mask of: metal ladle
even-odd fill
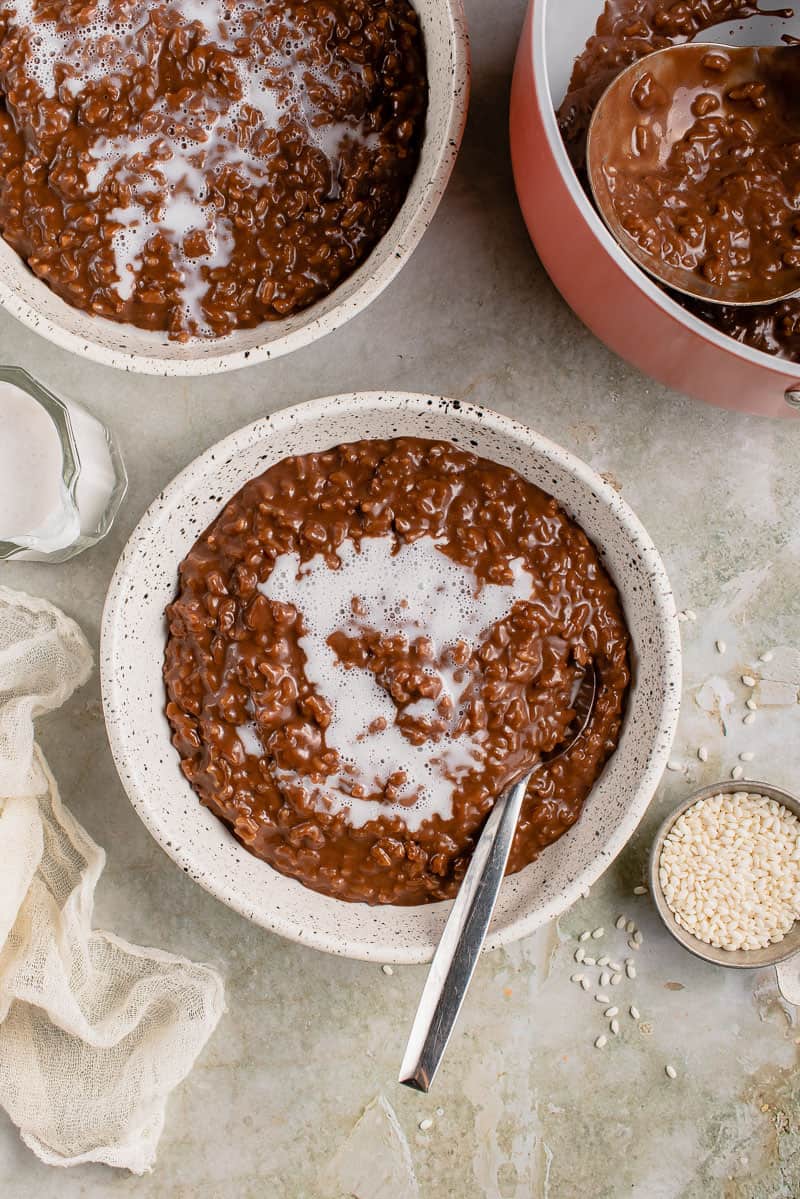
[[[797,106],[797,136],[800,141],[800,46],[735,47],[714,43],[689,42],[650,53],[621,72],[606,89],[596,107],[589,127],[586,156],[589,183],[598,209],[611,234],[634,261],[660,283],[677,292],[713,304],[747,307],[788,299],[800,292],[800,268],[784,267],[769,277],[713,283],[693,268],[673,266],[643,249],[622,225],[614,207],[608,172],[614,160],[636,162],[635,133],[637,125],[651,134],[653,173],[666,163],[673,145],[679,142],[697,119],[691,110],[692,90],[679,84],[707,53],[724,53],[731,65],[722,76],[708,71],[701,90],[722,96],[734,86],[767,79]],[[671,100],[666,115],[663,105],[641,111],[631,100],[633,89],[648,73]],[[621,157],[620,145],[626,148]]]
[[[733,794],[745,791],[749,794],[762,795],[776,801],[800,818],[800,800],[778,788],[762,782],[749,780],[745,783],[728,781],[704,787],[694,793],[669,815],[658,830],[651,851],[649,867],[650,891],[657,910],[669,932],[688,951],[705,961],[715,965],[738,969],[752,969],[775,966],[778,986],[783,998],[792,1004],[800,1006],[800,920],[796,920],[788,934],[779,942],[761,949],[745,950],[732,950],[719,949],[703,942],[678,924],[666,901],[660,882],[659,865],[665,839],[679,817],[694,804],[720,794]]]
[[[434,955],[412,1027],[398,1081],[418,1091],[428,1092],[447,1046],[477,963],[501,887],[522,804],[529,782],[539,767],[566,754],[583,734],[591,718],[597,693],[597,675],[591,666],[584,675],[574,699],[575,718],[567,733],[568,739],[543,756],[496,801],[476,846]]]

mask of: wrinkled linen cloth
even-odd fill
[[[222,981],[213,970],[157,950],[137,947],[92,926],[94,892],[106,855],[62,804],[55,781],[34,739],[33,721],[39,714],[58,708],[91,674],[92,654],[79,626],[47,602],[0,587],[0,1102],[19,1129],[23,1140],[45,1163],[64,1166],[95,1161],[141,1173],[152,1168],[170,1091],[185,1078],[215,1027],[224,1008]]]

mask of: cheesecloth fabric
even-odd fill
[[[96,1161],[142,1173],[152,1168],[170,1091],[186,1076],[224,1011],[222,980],[213,970],[157,950],[138,948],[92,926],[94,891],[106,857],[61,802],[56,783],[34,739],[33,721],[39,714],[58,708],[91,674],[92,654],[79,626],[47,602],[0,587],[0,1104],[19,1128],[23,1140],[45,1163],[64,1166]]]

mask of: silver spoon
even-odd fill
[[[681,140],[697,118],[691,106],[700,91],[722,100],[730,88],[753,82],[769,82],[789,102],[797,104],[797,136],[800,140],[800,46],[734,47],[713,43],[690,42],[656,51],[633,63],[612,81],[597,104],[589,127],[586,155],[589,182],[598,209],[611,234],[630,257],[651,276],[674,291],[713,304],[747,307],[786,300],[800,292],[800,268],[784,266],[768,276],[713,283],[692,267],[673,266],[647,251],[625,230],[615,210],[610,180],[629,161],[640,174],[644,166],[656,174],[666,161],[674,144]],[[701,60],[708,54],[722,54],[731,64],[723,74],[701,69]],[[652,107],[643,109],[634,104],[631,93],[643,83],[652,97]],[[702,85],[687,85],[691,78],[702,78]]]
[[[522,804],[530,780],[541,764],[553,761],[571,749],[586,729],[594,708],[598,678],[592,666],[584,676],[575,699],[576,718],[568,733],[569,739],[544,756],[497,800],[484,826],[433,958],[412,1027],[399,1075],[399,1082],[424,1093],[429,1090],[442,1059],[475,969],[498,897]]]

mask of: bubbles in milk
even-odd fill
[[[414,746],[396,725],[397,706],[368,669],[345,668],[327,641],[336,630],[355,636],[370,630],[389,635],[402,634],[410,644],[424,637],[433,643],[432,673],[437,675],[456,712],[470,679],[457,680],[458,670],[446,664],[446,650],[462,641],[474,648],[493,624],[507,616],[517,601],[531,597],[535,582],[518,559],[510,565],[515,579],[509,586],[482,583],[471,569],[449,559],[429,536],[397,548],[394,537],[364,538],[359,551],[352,541],[345,542],[338,551],[341,567],[332,571],[321,554],[302,565],[296,553],[280,555],[260,591],[268,598],[296,606],[309,632],[300,639],[307,679],[332,707],[332,720],[325,734],[328,747],[338,752],[343,768],[320,785],[293,775],[283,776],[301,784],[320,811],[347,811],[349,824],[359,827],[381,815],[398,815],[412,832],[433,815],[449,818],[457,783],[482,763],[481,733],[454,735],[455,717],[441,739]],[[348,789],[356,782],[375,794],[397,770],[405,771],[406,781],[395,804],[352,797]],[[423,698],[403,711],[423,717],[432,713],[435,702]],[[379,717],[387,723],[383,731],[369,731]],[[360,615],[354,615],[351,606],[354,596],[360,600]]]
[[[249,147],[266,130],[277,130],[285,119],[293,118],[330,162],[333,194],[338,192],[338,162],[346,140],[372,147],[378,136],[363,130],[360,119],[333,122],[309,94],[308,79],[333,87],[337,79],[322,65],[303,62],[303,32],[285,12],[271,22],[263,20],[263,6],[255,0],[164,0],[160,5],[148,0],[97,0],[88,24],[64,30],[56,20],[36,20],[36,0],[0,0],[0,13],[13,15],[10,24],[28,30],[27,72],[48,98],[57,96],[56,65],[63,64],[69,72],[62,86],[69,97],[78,98],[89,84],[118,74],[122,79],[141,66],[157,70],[147,27],[156,8],[177,18],[176,25],[201,25],[204,38],[228,51],[239,81],[240,96],[212,97],[201,92],[188,96],[181,112],[171,111],[162,96],[136,122],[155,115],[154,132],[143,135],[135,131],[111,138],[100,135],[88,149],[96,164],[87,171],[87,191],[94,194],[113,180],[134,185],[134,200],[109,214],[117,226],[111,239],[117,278],[111,285],[124,302],[132,298],[146,243],[159,231],[166,237],[181,278],[184,325],[201,335],[212,333],[203,316],[202,301],[208,287],[206,270],[229,265],[236,241],[229,221],[218,214],[210,195],[213,177],[232,168],[257,188],[269,186],[274,168],[262,152],[252,153]],[[209,253],[187,255],[183,244],[187,233],[203,231]],[[271,45],[280,28],[289,31],[289,40],[280,51]],[[258,15],[254,39],[247,38],[248,15]],[[347,63],[346,72],[357,77],[364,72],[358,64]]]

